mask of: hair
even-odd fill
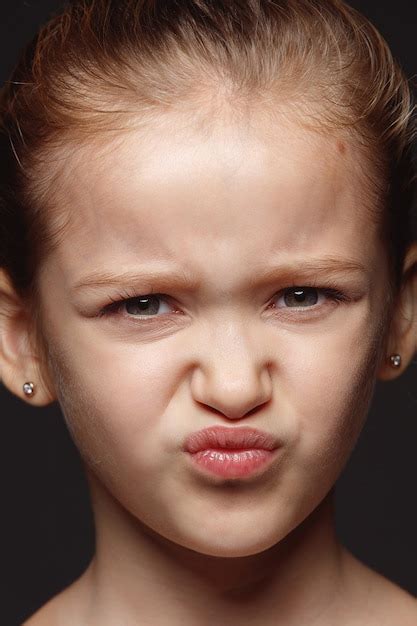
[[[59,178],[65,175],[65,149],[96,140],[128,128],[134,118],[151,121],[161,114],[188,104],[194,116],[203,116],[207,106],[228,103],[237,110],[256,103],[271,111],[282,106],[298,113],[300,121],[313,127],[350,133],[368,161],[369,187],[389,256],[391,290],[400,286],[405,253],[411,241],[410,219],[414,184],[412,154],[415,125],[413,98],[409,82],[379,32],[366,18],[340,0],[75,0],[43,26],[23,54],[0,95],[0,266],[7,271],[19,295],[35,299],[39,267],[65,234],[64,199],[59,197]]]

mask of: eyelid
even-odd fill
[[[285,295],[285,292],[291,291],[302,290],[307,290],[312,289],[317,291],[322,294],[338,300],[349,300],[347,294],[334,287],[322,287],[310,284],[311,285],[305,285],[295,284],[280,290],[281,291],[276,292],[275,297]],[[296,308],[294,307],[286,307],[289,308]],[[302,308],[308,308],[307,306]]]
[[[299,315],[311,316],[319,311],[322,312],[324,307],[331,306],[336,306],[344,302],[347,302],[351,300],[346,294],[337,289],[328,287],[302,286],[295,286],[286,288],[277,293],[273,298],[274,301],[277,298],[285,296],[285,292],[290,291],[312,289],[317,291],[321,295],[325,295],[325,301],[321,303],[317,303],[310,306],[290,306],[274,307],[270,306],[270,308],[281,311],[281,314],[286,315],[292,315],[292,312],[296,312]]]
[[[130,291],[126,290],[117,295],[116,297],[109,297],[110,302],[100,309],[99,316],[100,317],[113,314],[116,314],[123,304],[131,300],[142,298],[146,299],[149,295],[155,297],[168,303],[172,303],[172,299],[167,295],[151,291],[144,293],[138,293],[134,290]],[[141,319],[148,317],[150,319],[162,316],[144,316]]]

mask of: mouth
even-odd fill
[[[247,427],[240,427],[230,428],[219,426],[213,426],[191,434],[186,440],[184,450],[191,458],[193,466],[203,473],[229,479],[234,478],[243,478],[261,474],[265,471],[277,456],[280,445],[279,441],[268,433]]]
[[[219,450],[209,449],[192,454],[191,457],[193,464],[205,473],[228,479],[249,477],[260,474],[267,469],[276,456],[276,451],[271,451],[256,449],[250,449],[241,451]]]

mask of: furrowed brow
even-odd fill
[[[154,269],[146,267],[138,267],[137,269],[119,273],[99,270],[83,278],[71,287],[71,291],[77,292],[84,289],[97,289],[105,287],[115,287],[132,286],[140,282],[145,288],[151,288],[152,284],[157,283],[159,288],[176,288],[180,290],[192,291],[198,289],[202,281],[195,279],[184,270],[160,269]],[[271,267],[263,271],[256,272],[254,276],[245,281],[245,288],[250,289],[256,284],[265,284],[274,280],[292,280],[307,278],[314,278],[321,279],[354,274],[366,272],[366,267],[355,260],[333,258],[303,260]]]
[[[365,274],[367,270],[365,266],[356,260],[333,257],[326,258],[302,260],[298,262],[285,264],[270,268],[262,272],[256,277],[249,282],[251,286],[256,282],[265,283],[278,277],[282,280],[289,280],[320,279],[349,276],[360,273]]]
[[[143,268],[139,267],[139,269],[118,273],[107,271],[97,271],[81,279],[71,287],[72,291],[77,292],[84,289],[95,289],[106,287],[116,287],[132,285],[140,281],[151,284],[158,281],[158,284],[187,289],[192,290],[197,288],[199,283],[184,271],[179,269],[175,271],[161,269]]]

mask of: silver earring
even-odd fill
[[[30,382],[25,382],[23,385],[23,392],[24,392],[26,396],[31,396],[33,395],[35,390],[35,387],[34,383]]]
[[[390,363],[393,368],[399,368],[401,365],[401,355],[398,354],[394,354],[390,356]]]

